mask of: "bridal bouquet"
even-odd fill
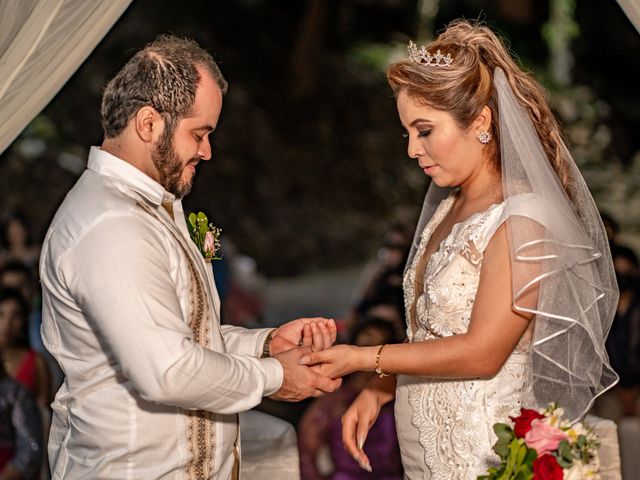
[[[221,244],[220,239],[221,229],[208,222],[207,216],[202,212],[190,213],[187,218],[190,236],[200,251],[206,261],[220,260],[219,251]]]
[[[514,426],[498,422],[493,427],[498,439],[493,448],[502,461],[498,467],[490,468],[487,475],[478,476],[478,480],[557,480],[600,479],[598,450],[599,444],[597,436],[588,426],[582,423],[573,424],[562,418],[565,412],[554,404],[550,404],[548,408],[539,411],[522,408],[519,417],[510,417]]]

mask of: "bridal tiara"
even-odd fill
[[[434,56],[427,50],[425,46],[418,47],[413,41],[409,41],[409,44],[407,48],[410,59],[416,63],[428,66],[445,67],[449,67],[453,60],[450,54],[444,55],[438,49]]]

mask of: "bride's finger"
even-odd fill
[[[360,430],[361,420],[357,415],[357,409],[355,412],[349,411],[342,417],[342,437],[345,450],[357,461],[361,468],[369,472],[372,471],[369,459],[362,449],[359,446],[356,432]]]
[[[356,435],[357,417],[352,411],[348,410],[342,417],[342,439],[345,450],[355,459],[359,453],[357,446]]]
[[[315,352],[310,352],[302,356],[297,362],[301,365],[309,365],[309,366],[327,362],[331,360],[330,354],[328,350],[321,351]]]

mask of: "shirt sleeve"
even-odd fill
[[[258,358],[262,356],[264,344],[267,336],[274,328],[254,329],[249,329],[241,327],[229,325],[222,325],[221,328],[228,351],[236,354],[253,356]]]
[[[61,259],[60,270],[69,291],[83,312],[90,328],[94,331],[106,351],[144,400],[165,405],[173,405],[188,409],[202,409],[223,414],[237,413],[251,408],[260,403],[262,397],[276,392],[282,384],[282,368],[276,359],[262,359],[241,354],[225,354],[208,349],[196,343],[184,317],[171,273],[173,267],[169,261],[169,251],[178,247],[153,223],[154,219],[133,212],[107,217],[95,223]]]

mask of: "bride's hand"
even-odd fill
[[[342,438],[345,449],[358,463],[362,469],[371,472],[372,470],[370,462],[367,456],[364,452],[363,447],[369,431],[371,427],[375,422],[381,410],[382,404],[379,398],[379,393],[370,388],[365,388],[358,396],[345,413],[342,418]]]
[[[300,364],[309,365],[317,373],[334,379],[361,370],[374,370],[374,364],[367,365],[368,357],[375,358],[375,352],[370,350],[377,347],[359,347],[344,344],[334,346],[326,350],[315,352],[311,352],[303,356],[299,361]]]

